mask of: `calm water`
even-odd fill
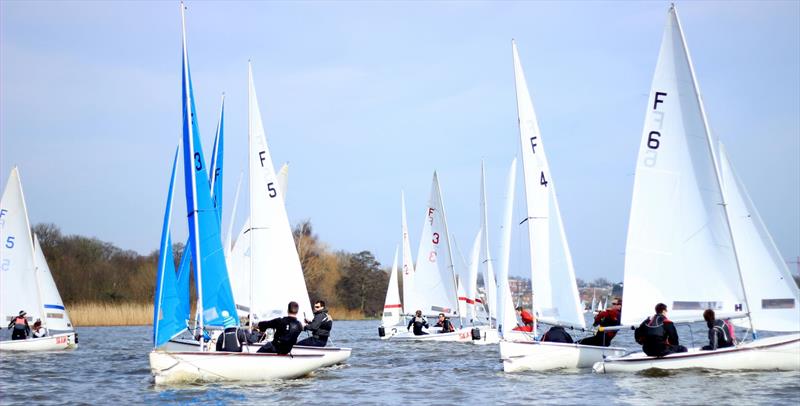
[[[78,329],[80,348],[75,351],[18,355],[0,354],[0,404],[95,404],[108,401],[126,403],[178,403],[201,402],[236,404],[284,403],[289,404],[404,404],[408,401],[449,405],[556,403],[561,404],[646,404],[670,402],[680,404],[798,404],[800,400],[800,372],[754,372],[728,373],[701,371],[604,375],[595,375],[591,371],[571,372],[503,374],[496,346],[475,346],[470,344],[381,342],[377,337],[377,321],[337,321],[334,330],[334,344],[354,348],[349,364],[319,371],[313,376],[295,380],[254,384],[203,384],[176,386],[154,386],[147,359],[151,334],[150,327],[99,327]],[[626,332],[615,340],[615,344],[633,347],[632,334]],[[697,325],[694,332],[699,342],[706,333]],[[689,329],[678,330],[688,345]]]

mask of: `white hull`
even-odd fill
[[[187,352],[166,352],[159,350],[150,352],[149,357],[151,371],[157,384],[186,382],[233,381],[261,381],[277,379],[288,379],[301,377],[309,374],[323,365],[323,357],[319,355],[290,355],[191,351]]]
[[[620,356],[626,353],[625,349],[617,347],[601,347],[576,344],[533,341],[500,341],[500,351],[504,372],[543,371],[557,369],[567,369],[590,368],[597,362],[602,361],[605,356]]]
[[[290,353],[293,355],[323,355],[323,361],[322,367],[332,366],[346,362],[350,357],[352,350],[351,348],[328,347],[319,347],[301,346],[295,345]],[[167,352],[188,352],[199,351],[199,346],[196,341],[181,339],[175,339],[170,341],[160,349]],[[245,345],[243,351],[249,353],[256,353],[262,344],[256,345]],[[215,347],[212,342],[208,351],[215,352]]]
[[[695,368],[725,370],[800,370],[800,334],[793,334],[760,339],[734,347],[725,348],[714,351],[704,351],[694,348],[685,353],[672,354],[661,358],[647,356],[643,352],[638,352],[622,357],[608,358],[604,361],[596,363],[593,368],[596,373],[627,372],[641,371],[655,368],[660,369],[684,369]]]
[[[74,332],[70,332],[46,337],[21,340],[0,341],[0,351],[52,351],[74,349],[78,346]]]
[[[404,341],[418,341],[441,342],[472,342],[472,327],[459,329],[450,333],[438,333],[439,329],[435,328],[428,330],[429,334],[425,335],[414,335],[413,332],[405,330],[405,328],[399,327],[394,327],[386,331],[386,336],[380,338],[383,340]]]

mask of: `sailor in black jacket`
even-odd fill
[[[293,301],[289,303],[287,308],[288,316],[267,321],[263,321],[259,323],[259,330],[264,331],[267,329],[274,329],[275,333],[272,341],[264,344],[258,351],[260,353],[267,353],[288,354],[296,343],[299,336],[303,329],[302,324],[298,321],[296,317],[299,310],[299,305]]]
[[[297,345],[321,347],[326,346],[332,327],[333,320],[329,315],[324,301],[318,301],[314,303],[314,317],[312,321],[306,320],[306,325],[304,328],[305,331],[310,331],[312,336],[298,342]]]

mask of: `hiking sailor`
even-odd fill
[[[310,331],[312,336],[298,342],[296,345],[322,347],[326,346],[332,327],[333,320],[329,315],[324,301],[320,300],[314,303],[314,316],[313,321],[305,320],[306,324],[304,328],[305,331]]]
[[[650,317],[642,322],[638,328],[636,328],[634,336],[637,343],[642,344],[642,348],[644,353],[650,356],[662,357],[674,353],[686,352],[687,348],[679,344],[679,340],[677,331],[672,321],[667,318],[667,306],[662,303],[658,303],[655,307],[655,315]]]
[[[26,317],[26,313],[24,310],[20,310],[19,315],[10,321],[8,325],[8,329],[12,329],[12,340],[27,339],[30,335],[31,330]]]
[[[422,311],[418,309],[415,313],[415,317],[410,320],[406,328],[409,329],[413,326],[413,331],[414,335],[426,335],[429,334],[421,329],[426,328],[427,329],[429,327],[426,319],[422,315]]]
[[[728,321],[724,320],[715,319],[715,314],[712,309],[708,309],[703,312],[703,317],[706,322],[709,329],[708,333],[709,341],[709,345],[703,346],[701,350],[715,350],[719,348],[731,347],[731,346],[735,345],[735,338],[733,334],[733,327]]]
[[[273,340],[264,344],[258,351],[260,353],[267,353],[288,354],[296,343],[298,337],[303,330],[303,326],[296,317],[299,310],[299,304],[291,300],[287,307],[287,316],[266,321],[259,322],[258,327],[260,331],[265,331],[268,329],[274,329],[274,333]]]

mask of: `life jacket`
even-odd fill
[[[25,317],[24,317],[19,316],[15,318],[14,327],[14,329],[19,330],[26,329],[27,325],[27,321]]]
[[[218,342],[217,349],[218,351],[233,352],[242,352],[242,347],[239,341],[239,331],[238,327],[230,327],[225,329],[223,333],[218,339],[221,342]]]
[[[712,329],[718,338],[718,347],[727,347],[733,345],[734,341],[731,335],[732,326],[728,321],[718,319],[714,321]]]
[[[644,337],[649,340],[653,340],[662,342],[666,342],[667,333],[664,327],[664,322],[667,320],[661,315],[655,315],[649,319],[645,326]]]
[[[727,320],[722,320],[725,325],[728,332],[728,336],[730,339],[731,344],[735,344],[736,342],[735,329],[732,323],[731,323]]]

